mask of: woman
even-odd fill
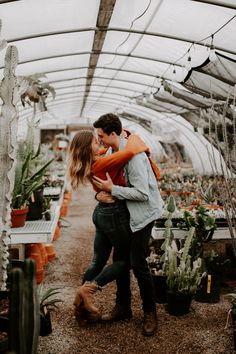
[[[97,308],[92,302],[92,297],[95,292],[102,287],[115,279],[118,282],[122,282],[129,266],[130,240],[131,233],[129,223],[129,214],[125,202],[111,199],[109,206],[99,202],[93,213],[93,221],[95,225],[96,231],[94,243],[94,254],[92,262],[85,273],[83,280],[83,285],[77,292],[74,303],[75,307],[75,315],[78,320],[84,315],[82,304],[87,311],[86,314],[90,320],[95,320],[99,318],[100,314]],[[82,130],[75,135],[70,145],[69,154],[70,152],[69,172],[72,188],[76,189],[81,185],[88,181],[92,182],[92,176],[95,175],[101,178],[105,179],[108,172],[114,184],[125,186],[125,181],[123,177],[123,167],[135,154],[149,150],[143,141],[137,135],[131,135],[128,139],[125,149],[114,153],[108,156],[100,155],[98,142],[92,131],[88,130]],[[105,267],[111,252],[113,247],[113,263]],[[122,299],[122,294],[117,293],[117,297]]]

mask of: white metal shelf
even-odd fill
[[[219,239],[231,239],[230,233],[228,228],[226,227],[221,227],[223,228],[218,228],[218,229],[214,231],[213,238],[214,240]],[[165,230],[165,228],[159,228],[153,227],[152,232],[152,237],[155,239],[163,239],[163,234]],[[181,230],[177,228],[172,228],[175,238],[184,238],[186,235],[187,230]]]
[[[23,227],[15,228],[11,228],[10,233],[11,233],[10,238],[11,239],[10,244],[12,245],[22,243],[26,244],[27,243],[48,243],[52,242],[53,237],[57,224],[59,217],[60,211],[60,207],[58,204],[55,208],[54,213],[52,213],[52,218],[50,221],[42,220],[31,221],[27,221]]]

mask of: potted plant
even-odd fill
[[[24,226],[24,224],[28,210],[29,200],[34,198],[34,192],[39,190],[42,186],[44,182],[44,175],[48,167],[54,159],[52,159],[46,162],[42,165],[38,165],[37,169],[35,167],[34,160],[39,156],[40,152],[40,146],[35,154],[30,147],[31,143],[21,141],[18,145],[18,155],[16,168],[15,175],[15,179],[11,205],[12,210],[11,214],[12,218],[12,227],[17,227]],[[14,219],[15,214],[20,215],[25,214],[23,219],[20,223]]]
[[[190,251],[191,256],[193,260],[203,256],[203,244],[212,240],[213,235],[214,231],[217,227],[215,217],[211,216],[208,210],[202,205],[198,205],[195,212],[192,212],[185,210],[183,215],[183,219],[177,224],[178,228],[185,230],[190,230],[191,226],[195,228],[195,230],[191,244]]]
[[[58,308],[57,304],[64,301],[54,296],[60,293],[59,288],[50,288],[45,290],[43,284],[38,285],[38,294],[40,309],[40,336],[45,336],[49,335],[52,331],[51,318],[51,312],[56,310]]]
[[[220,290],[217,272],[213,272],[217,262],[217,256],[214,252],[209,254],[205,254],[204,249],[204,244],[211,241],[214,233],[214,231],[217,227],[215,218],[211,214],[204,206],[200,205],[196,207],[196,211],[194,212],[185,211],[183,219],[178,225],[179,228],[189,230],[191,227],[195,227],[195,232],[191,243],[190,252],[193,261],[200,257],[202,260],[202,272],[206,272],[206,277],[202,278],[201,283],[194,298],[198,301],[205,302],[218,302],[220,298]]]
[[[42,78],[46,78],[46,74],[37,73],[36,74],[22,77],[22,79],[26,81],[28,84],[28,86],[26,90],[21,96],[21,101],[24,108],[26,103],[27,104],[31,106],[32,101],[33,103],[35,112],[36,110],[36,105],[37,105],[40,111],[45,111],[47,110],[46,101],[49,94],[51,94],[54,100],[56,93],[55,95],[55,91],[54,87],[46,83],[44,83],[39,79]]]
[[[167,254],[168,246],[175,243],[174,239],[174,235],[172,229],[173,226],[172,219],[176,206],[174,197],[170,196],[168,200],[167,209],[168,212],[167,219],[165,222],[165,229],[163,235],[164,240],[161,245],[161,247],[158,243],[156,248],[156,241],[160,240],[154,240],[150,246],[151,251],[150,255],[147,260],[152,277],[153,281],[155,296],[155,301],[158,303],[166,303],[167,299],[167,286],[166,282],[167,278],[168,262],[168,258]]]
[[[195,228],[193,226],[188,232],[187,236],[186,236],[183,248],[179,250],[173,247],[172,245],[168,246],[167,254],[168,260],[167,285],[168,289],[167,294],[167,306],[168,312],[172,315],[183,315],[189,312],[189,310],[194,293],[195,294],[203,276],[205,275],[202,271],[202,261],[200,257],[192,262],[191,257],[189,253],[193,236],[195,232]]]

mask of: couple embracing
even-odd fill
[[[110,113],[102,116],[93,124],[95,131],[83,130],[78,132],[74,137],[70,145],[70,153],[69,174],[72,187],[76,189],[89,180],[95,189],[98,202],[93,213],[93,222],[95,226],[94,253],[93,258],[83,277],[83,285],[77,290],[74,302],[75,311],[74,312],[78,322],[84,318],[93,322],[99,321],[110,322],[132,318],[130,280],[131,268],[137,280],[144,314],[142,332],[146,336],[151,336],[156,332],[157,326],[156,305],[154,300],[153,285],[146,259],[149,253],[149,242],[154,221],[162,214],[163,203],[157,185],[157,179],[159,175],[159,171],[149,155],[149,149],[138,136],[122,130],[122,125],[118,116]],[[116,302],[111,312],[102,314],[93,302],[93,294],[115,279],[117,285]],[[106,264],[112,251],[112,264]],[[100,144],[104,146],[104,150],[100,151]]]

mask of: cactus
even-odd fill
[[[190,247],[193,237],[195,230],[194,226],[188,232],[185,241],[183,249],[179,251],[170,246],[167,247],[167,254],[169,266],[168,269],[168,276],[167,281],[168,289],[172,292],[178,292],[182,293],[195,294],[203,276],[205,276],[201,269],[202,260],[199,258],[193,262],[191,262],[191,257],[189,254]]]
[[[161,257],[160,260],[161,265],[162,263],[162,268],[161,273],[159,270],[160,275],[163,275],[167,273],[168,269],[168,256],[167,251],[168,247],[172,244],[174,237],[174,235],[172,229],[173,224],[172,221],[173,214],[175,210],[176,205],[175,204],[175,200],[173,196],[170,196],[168,202],[167,208],[168,214],[167,219],[165,223],[165,230],[163,236],[164,237],[164,241],[161,246],[161,250],[164,252]]]
[[[15,169],[16,161],[17,132],[18,116],[17,103],[20,99],[20,95],[25,89],[25,83],[23,80],[20,84],[15,74],[15,72],[18,60],[18,52],[16,46],[8,46],[6,51],[5,58],[4,76],[0,84],[0,96],[3,103],[1,108],[0,131],[0,178],[1,182],[0,187],[0,255],[0,290],[6,290],[7,270],[9,254],[8,249],[10,229],[10,206],[14,184]],[[0,41],[0,51],[6,43],[4,41]],[[0,30],[1,28],[1,21],[0,23]]]
[[[24,263],[24,270],[15,267],[11,272],[11,281],[10,302],[9,319],[10,323],[9,330],[9,349],[19,354],[33,354],[37,353],[37,347],[40,325],[40,318],[39,305],[35,280],[36,269],[34,260],[28,258]]]

